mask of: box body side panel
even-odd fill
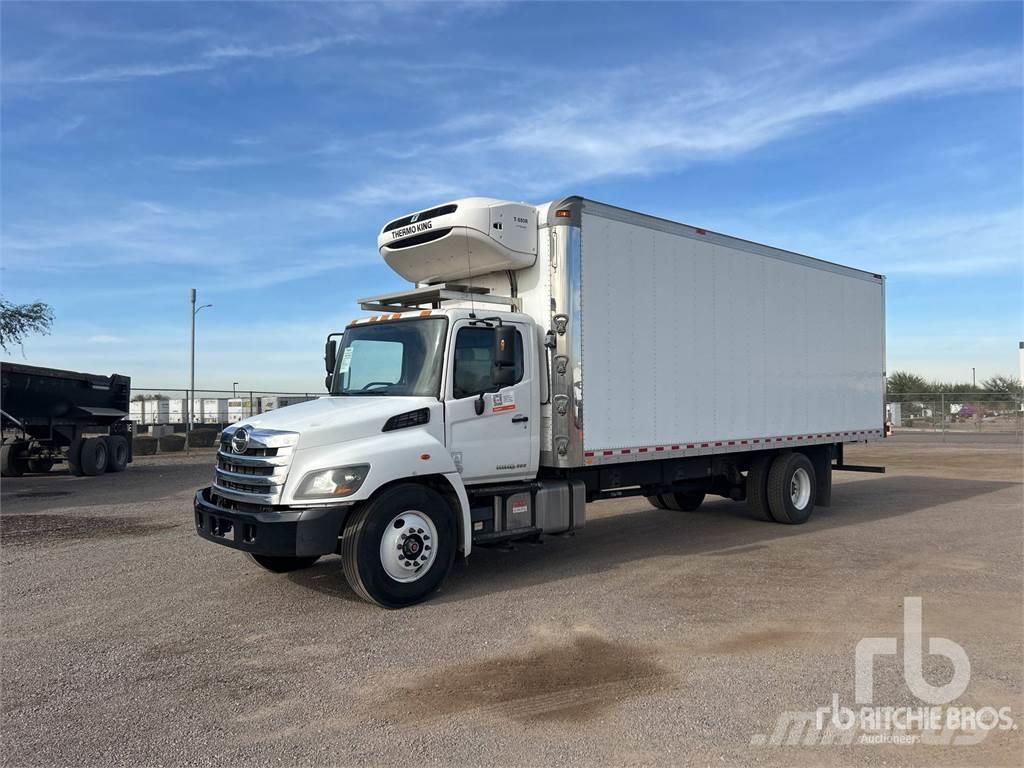
[[[883,422],[884,407],[884,316],[882,279],[864,273],[754,252],[719,236],[713,241],[588,213],[584,206],[581,227],[582,379],[583,449],[591,453],[643,447],[692,446],[714,452],[734,441],[759,439],[756,448],[769,438],[865,439],[865,431],[873,438]]]

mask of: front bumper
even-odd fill
[[[194,501],[195,524],[198,535],[212,542],[255,554],[271,556],[307,556],[331,554],[337,551],[338,541],[345,518],[352,505],[302,508],[282,508],[278,511],[254,512],[224,509],[213,501],[210,487],[197,491]]]

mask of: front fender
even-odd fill
[[[446,447],[426,429],[415,428],[384,433],[367,438],[325,446],[297,450],[294,455],[282,498],[282,504],[311,506],[319,503],[295,498],[295,494],[305,476],[310,472],[358,464],[370,464],[369,473],[357,493],[344,498],[345,502],[366,500],[382,487],[396,481],[414,481],[416,477],[441,476],[450,484],[458,501],[461,533],[460,548],[465,555],[469,554],[471,543],[471,519],[467,494],[451,456]],[[336,504],[338,500],[325,500],[324,504]]]

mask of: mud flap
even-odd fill
[[[805,453],[811,461],[815,472],[816,483],[815,506],[827,507],[831,506],[833,446],[827,445],[805,449]]]

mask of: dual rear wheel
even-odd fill
[[[757,518],[787,524],[801,524],[807,521],[813,512],[816,496],[816,479],[813,463],[805,454],[798,452],[788,452],[777,454],[762,454],[753,459],[746,478],[746,494],[748,507]],[[679,492],[646,497],[649,503],[660,509],[679,511],[694,511],[699,508],[706,495],[702,491]]]
[[[77,476],[94,476],[109,472],[123,472],[127,466],[129,453],[127,439],[121,435],[110,435],[76,439],[69,447],[67,457],[68,465],[71,473]]]
[[[804,454],[797,451],[779,454],[760,456],[752,464],[747,476],[747,502],[750,509],[759,518],[784,524],[803,524],[810,518],[814,508],[817,482],[813,462]]]

